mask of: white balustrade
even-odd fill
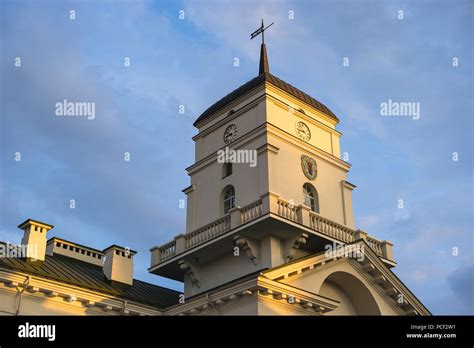
[[[256,219],[269,212],[273,213],[288,220],[302,224],[311,229],[338,240],[345,243],[350,243],[361,237],[362,232],[352,230],[352,229],[323,217],[302,205],[297,207],[292,203],[285,200],[272,193],[269,197],[263,196],[261,199],[242,208],[234,208],[235,211],[215,221],[188,234],[180,235],[178,250],[176,240],[157,248],[153,252],[158,252],[157,258],[162,262],[177,254],[206,242],[229,231],[236,226],[247,223]],[[363,237],[372,250],[380,256],[392,259],[392,243],[385,241],[381,241],[369,236],[364,232]],[[236,220],[231,224],[231,218]]]

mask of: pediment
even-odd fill
[[[346,249],[338,252],[317,254],[302,258],[281,266],[265,271],[263,275],[275,281],[323,296],[332,298],[343,303],[333,314],[400,315],[431,315],[428,310],[409,290],[400,280],[380,259],[363,240],[346,245]]]

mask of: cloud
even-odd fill
[[[379,217],[376,215],[368,215],[366,216],[365,216],[358,218],[358,224],[362,230],[367,229],[368,229],[375,226],[379,223]]]
[[[266,35],[271,71],[326,104],[341,118],[342,144],[353,165],[348,178],[359,187],[354,191],[354,208],[358,225],[377,238],[393,240],[399,265],[395,270],[435,314],[445,312],[447,303],[457,296],[450,289],[449,275],[472,257],[472,251],[465,247],[472,244],[472,78],[471,38],[468,34],[471,3],[462,1],[457,7],[410,5],[404,23],[393,18],[398,6],[370,2],[338,4],[327,2],[273,2],[189,1],[184,3],[186,20],[178,20],[176,7],[146,1],[111,3],[73,3],[78,15],[74,23],[66,18],[70,3],[50,2],[43,4],[28,1],[19,3],[8,2],[2,14],[2,86],[2,135],[1,228],[6,236],[16,235],[15,226],[28,216],[57,225],[52,233],[98,248],[114,243],[125,244],[137,249],[137,274],[153,281],[157,278],[146,274],[149,258],[148,248],[166,241],[185,229],[185,212],[177,206],[184,197],[180,190],[190,184],[184,169],[194,162],[192,121],[208,106],[257,74],[259,42],[248,37],[264,17],[266,23],[275,22]],[[422,102],[422,116],[419,121],[379,117],[379,103],[390,99]],[[54,103],[63,99],[96,102],[98,116],[93,120],[58,118],[53,115]],[[461,66],[455,70],[450,64],[454,55],[460,58]],[[459,246],[462,252],[457,259],[451,255],[452,246]],[[15,68],[12,63],[16,56],[22,57],[22,68]],[[342,67],[342,57],[350,57],[350,68]],[[123,57],[131,57],[131,67],[123,68]],[[22,162],[14,162],[13,154],[21,151]],[[452,151],[459,151],[459,162],[452,162]],[[177,111],[180,104],[186,105],[186,114],[180,115]],[[123,162],[123,153],[131,152],[131,162]],[[397,210],[397,201],[404,199],[405,210]],[[76,199],[76,209],[69,209],[69,199]],[[234,57],[239,57],[241,65],[237,68],[232,65]],[[288,10],[294,10],[295,20],[288,19]],[[437,296],[425,289],[436,289]]]
[[[474,311],[474,264],[469,264],[464,266],[460,267],[451,273],[448,278],[448,282],[452,291],[453,291],[456,296],[456,299],[466,308],[465,313],[470,313],[471,315]]]

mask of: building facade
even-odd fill
[[[21,246],[26,247],[21,257],[12,256],[0,258],[0,314],[101,315],[431,315],[428,310],[390,269],[396,266],[391,242],[378,239],[355,227],[351,193],[356,187],[346,179],[351,165],[341,159],[340,144],[341,133],[335,130],[339,120],[330,109],[312,97],[270,73],[265,44],[261,44],[259,74],[208,108],[193,124],[199,131],[195,138],[195,163],[186,169],[192,184],[182,191],[187,195],[186,231],[166,244],[152,248],[149,272],[184,283],[184,294],[133,279],[133,258],[135,251],[113,245],[103,251],[57,238],[45,238],[52,225],[29,219],[18,227],[24,231]],[[11,248],[6,244],[2,244],[4,250]]]
[[[177,236],[170,242],[151,249],[151,273],[184,282],[185,301],[167,310],[170,314],[329,315],[429,315],[428,311],[390,269],[396,265],[390,241],[382,241],[355,227],[352,205],[352,192],[355,186],[346,179],[351,165],[340,158],[340,133],[336,129],[339,120],[330,109],[310,96],[270,73],[265,44],[261,44],[259,74],[208,108],[193,124],[199,131],[195,138],[195,163],[187,169],[192,184],[183,191],[187,196],[187,232]]]
[[[133,258],[136,252],[113,244],[103,251],[55,237],[47,240],[47,234],[54,226],[29,219],[18,226],[24,232],[20,246],[0,242],[1,255],[0,260],[0,315],[162,315],[165,308],[177,303],[180,295],[178,292],[141,281],[133,278]]]

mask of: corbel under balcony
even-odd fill
[[[243,249],[246,253],[249,259],[256,265],[258,264],[258,260],[256,254],[256,250],[257,250],[256,246],[253,245],[253,242],[245,238],[240,235],[235,235],[234,238],[234,245],[240,249]]]
[[[308,238],[319,238],[330,243],[346,244],[363,239],[376,254],[390,267],[396,266],[393,256],[393,244],[388,241],[381,241],[369,236],[365,231],[355,230],[324,217],[303,204],[295,205],[272,192],[268,192],[260,197],[260,199],[243,207],[236,206],[229,213],[214,221],[189,233],[176,236],[171,242],[150,249],[151,253],[151,266],[148,270],[153,273],[159,268],[171,262],[175,263],[205,246],[227,238],[233,243],[233,238],[236,234],[245,237],[242,231],[261,222],[265,221],[269,218],[288,227],[295,235],[295,239],[288,248],[288,252],[284,255],[288,262],[294,258],[296,250],[301,247]],[[179,270],[175,265],[172,270],[167,271],[162,275],[176,279],[180,278],[176,275]],[[248,257],[255,263],[257,252],[252,246],[243,248],[248,253],[249,248],[252,254]]]
[[[308,234],[304,233],[302,233],[288,242],[287,241],[287,245],[285,249],[287,250],[285,259],[287,263],[294,259],[296,252],[301,246],[306,244],[308,236]]]
[[[190,277],[191,283],[199,288],[201,285],[199,280],[197,276],[197,272],[194,266],[193,267],[190,263],[183,260],[181,260],[178,262],[180,270],[184,273]]]

